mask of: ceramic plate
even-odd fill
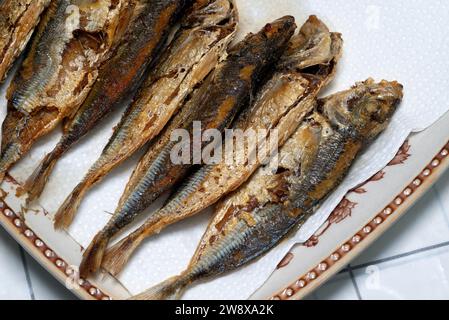
[[[348,193],[326,222],[309,241],[293,248],[279,264],[277,268],[262,287],[250,297],[256,299],[300,299],[310,293],[345,266],[395,223],[418,198],[424,194],[449,166],[449,113],[426,130],[410,136],[387,167],[363,184]],[[14,178],[22,181],[32,170],[41,157],[58,138],[57,133],[41,141],[24,160],[5,180],[1,186],[0,195],[0,224],[45,268],[60,281],[82,299],[122,299],[130,296],[128,289],[117,279],[109,275],[103,275],[87,280],[77,278],[76,269],[80,262],[84,243],[80,244],[66,232],[57,232],[53,229],[50,212],[54,212],[55,208],[47,205],[33,207],[33,210],[27,210],[23,199],[16,197],[16,190],[21,186]],[[67,154],[58,166],[54,178],[43,195],[44,203],[60,203],[80,177],[80,172],[85,172],[89,165],[85,160],[88,153],[99,153],[110,135],[113,124],[121,116],[118,112],[92,133],[94,137],[86,140],[79,146]],[[135,157],[122,166],[118,172],[103,183],[102,189],[94,190],[87,200],[86,206],[91,206],[93,212],[109,210],[101,206],[107,203],[112,208],[115,204],[108,198],[104,198],[102,203],[96,203],[97,196],[100,200],[103,192],[115,192],[118,196],[136,160]],[[93,233],[100,227],[89,222],[89,216],[83,221],[78,221],[77,232]],[[354,43],[349,39],[347,47],[350,51]],[[306,14],[297,19],[304,22]],[[242,24],[248,25],[249,21],[242,19]],[[332,21],[332,17],[325,17],[326,22]],[[6,85],[2,87],[2,99]],[[335,25],[338,25],[339,19],[335,18]],[[109,217],[104,213],[104,220]],[[65,170],[67,166],[73,170]]]

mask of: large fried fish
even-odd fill
[[[191,138],[195,124],[199,122],[204,130],[216,129],[222,132],[230,126],[236,114],[248,105],[251,96],[255,91],[261,80],[280,57],[287,46],[296,28],[293,17],[288,16],[277,20],[267,25],[258,33],[249,35],[229,51],[227,59],[220,64],[190,101],[173,120],[157,141],[142,158],[132,176],[113,216],[104,228],[96,236],[84,254],[84,258],[80,268],[81,275],[85,276],[98,270],[101,264],[103,255],[110,238],[131,222],[163,193],[172,187],[183,178],[193,163],[194,152],[188,152],[189,160],[185,163],[175,163],[170,155],[177,145],[191,146],[191,141],[173,141],[170,134],[176,129],[184,129]]]
[[[310,115],[281,149],[279,168],[270,176],[261,168],[247,184],[220,204],[188,268],[179,276],[171,278],[136,297],[136,299],[168,299],[179,298],[186,287],[197,281],[233,270],[256,259],[276,245],[295,227],[302,224],[312,214],[327,195],[340,184],[360,150],[384,130],[402,97],[402,86],[396,82],[383,81],[378,84],[371,80],[357,84],[351,89],[318,101],[316,111]]]
[[[307,22],[303,25],[298,35],[292,38],[289,48],[277,64],[277,69],[273,76],[263,87],[251,108],[240,117],[234,127],[243,131],[250,130],[258,131],[262,129],[267,130],[257,134],[258,142],[253,144],[236,144],[234,154],[246,154],[245,159],[256,153],[256,148],[262,149],[268,147],[263,145],[269,139],[279,139],[273,145],[282,145],[285,141],[296,129],[299,124],[314,106],[315,99],[321,88],[333,79],[337,63],[341,55],[342,41],[339,34],[329,32],[328,28],[319,20],[315,16],[311,16]],[[106,255],[103,267],[114,275],[120,271],[132,253],[144,239],[156,233],[170,225],[202,211],[216,202],[226,194],[234,190],[244,183],[265,159],[258,157],[253,162],[247,161],[240,161],[239,163],[222,161],[218,164],[204,166],[191,176],[187,180],[180,189],[175,192],[163,208],[150,216],[146,222],[138,229],[111,249]],[[278,136],[272,135],[268,136],[268,130],[278,130]]]

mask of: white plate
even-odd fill
[[[392,225],[430,187],[449,165],[448,155],[449,145],[448,113],[442,119],[428,129],[412,136],[391,165],[360,189],[350,193],[313,239],[305,245],[296,246],[262,287],[253,294],[252,298],[277,298],[281,299],[302,298],[330,278]],[[12,178],[7,179],[1,186],[4,194],[0,203],[0,222],[11,235],[40,263],[59,280],[64,283],[80,297],[86,299],[117,299],[129,297],[128,289],[112,276],[101,276],[88,281],[77,279],[73,270],[81,261],[82,245],[86,245],[89,238],[85,234],[93,235],[109,217],[104,211],[112,211],[132,168],[138,156],[128,161],[89,194],[83,206],[75,227],[70,230],[73,237],[64,232],[55,232],[46,209],[50,212],[54,211],[100,152],[111,133],[111,129],[121,114],[117,112],[90,134],[90,139],[86,139],[67,154],[60,162],[43,196],[44,209],[28,212],[22,217],[24,202],[15,196],[15,189],[20,185]],[[21,181],[30,174],[37,162],[52,146],[58,139],[58,132],[40,141],[11,174]],[[239,1],[242,11],[253,12],[242,17],[242,27],[256,30],[267,21],[264,17],[271,10],[279,10],[279,15],[288,14],[290,9],[286,2],[273,1],[269,8],[248,8],[245,2]],[[331,90],[342,89],[349,83],[366,78],[365,72],[356,79],[350,79],[347,71],[351,64],[347,59],[355,59],[354,51],[360,44],[345,37],[345,57],[342,62],[336,84]],[[297,17],[299,25],[310,14],[316,14],[328,24],[334,32],[347,27],[341,16],[319,15],[324,2],[317,3],[316,12],[312,1],[305,1],[303,15]],[[382,6],[375,0],[373,5],[364,6],[367,10],[362,12],[373,19],[364,28],[376,28],[377,9]],[[372,75],[376,77],[395,78],[394,71],[379,67]],[[372,64],[367,72],[374,70]]]

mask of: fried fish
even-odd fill
[[[179,17],[193,0],[138,0],[131,20],[121,42],[118,46],[113,56],[103,65],[99,71],[98,79],[93,86],[84,102],[65,128],[65,132],[56,146],[42,161],[25,184],[24,190],[30,190],[32,199],[36,197],[43,188],[59,158],[94,127],[108,114],[113,110],[123,105],[126,100],[135,94],[148,67],[158,56],[167,39],[171,29],[177,22]],[[55,218],[55,227],[60,228],[70,225],[72,216],[68,215],[57,214]]]
[[[264,86],[255,100],[251,108],[238,119],[234,128],[245,131],[251,129],[255,131],[264,129],[267,134],[258,134],[258,143],[247,145],[237,144],[235,154],[247,153],[245,159],[256,152],[257,145],[266,148],[263,144],[269,138],[275,140],[275,136],[268,137],[268,130],[277,129],[279,141],[274,144],[281,146],[290,135],[295,131],[299,124],[314,106],[315,99],[321,88],[333,79],[338,61],[341,55],[342,41],[339,34],[329,32],[328,28],[315,16],[311,16],[301,29],[299,33],[292,38],[289,48],[277,64],[277,69],[273,76]],[[250,162],[230,163],[223,161],[217,164],[204,166],[188,178],[181,188],[174,193],[164,207],[156,213],[151,215],[147,221],[137,230],[114,246],[105,256],[103,267],[114,275],[118,274],[133,252],[144,239],[156,233],[170,225],[202,211],[216,202],[226,194],[236,189],[246,181],[265,159],[255,159],[260,161]]]
[[[238,20],[236,8],[232,0],[198,0],[191,11],[184,19],[170,46],[164,53],[155,71],[151,73],[140,90],[136,99],[126,111],[109,142],[98,159],[89,170],[83,181],[78,184],[61,207],[60,215],[74,215],[81,202],[83,197],[92,186],[97,183],[115,167],[125,160],[148,141],[157,136],[184,101],[191,93],[208,75],[225,53],[229,43],[234,37]],[[31,197],[39,196],[40,190],[27,190]],[[36,188],[42,184],[35,184]]]
[[[2,180],[7,170],[25,154],[38,139],[53,130],[62,120],[71,116],[78,108],[86,97],[97,77],[100,66],[110,55],[111,51],[126,28],[127,0],[114,1],[108,0],[53,0],[44,14],[33,39],[31,47],[20,69],[14,78],[7,92],[7,116],[3,123],[1,156],[0,157],[0,180]]]
[[[256,259],[279,243],[293,228],[302,224],[311,216],[326,196],[336,188],[345,176],[354,160],[362,149],[385,129],[402,98],[402,86],[396,82],[384,81],[377,83],[370,79],[348,90],[318,101],[314,112],[304,122],[280,150],[280,162],[277,170],[268,176],[262,167],[247,184],[218,205],[216,213],[200,243],[197,250],[188,267],[181,275],[171,278],[139,295],[134,299],[175,299],[180,297],[185,289],[194,282],[231,271]]]
[[[9,70],[16,59],[25,48],[35,28],[39,22],[40,16],[51,0],[2,0],[0,3],[0,83],[5,79]]]
[[[230,126],[236,114],[248,105],[250,98],[275,61],[279,59],[289,42],[296,28],[293,17],[287,16],[267,25],[258,33],[249,35],[229,51],[227,59],[221,63],[207,79],[189,104],[185,106],[175,118],[156,143],[151,146],[148,153],[141,159],[128,184],[114,215],[107,224],[95,237],[85,252],[80,268],[80,274],[84,277],[98,270],[101,264],[104,252],[110,239],[133,220],[162,194],[183,178],[192,165],[194,152],[189,152],[190,162],[178,164],[172,161],[171,154],[178,142],[171,140],[171,134],[174,129],[184,129],[191,137],[195,122],[200,122],[203,130],[218,129],[221,133],[226,128]],[[180,142],[190,147],[191,141]]]

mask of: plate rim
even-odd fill
[[[294,282],[280,290],[273,293],[269,299],[274,300],[300,300],[324,284],[327,280],[340,271],[350,262],[364,251],[390,228],[394,224],[433,186],[449,167],[449,142],[448,140],[432,159],[409,184],[402,188],[400,192],[393,197],[381,211],[371,217],[370,220],[363,224],[363,227],[333,249],[331,254],[326,255],[324,259],[313,268],[298,277]],[[367,233],[364,229],[367,227],[371,228]],[[338,255],[333,257],[334,253]]]

